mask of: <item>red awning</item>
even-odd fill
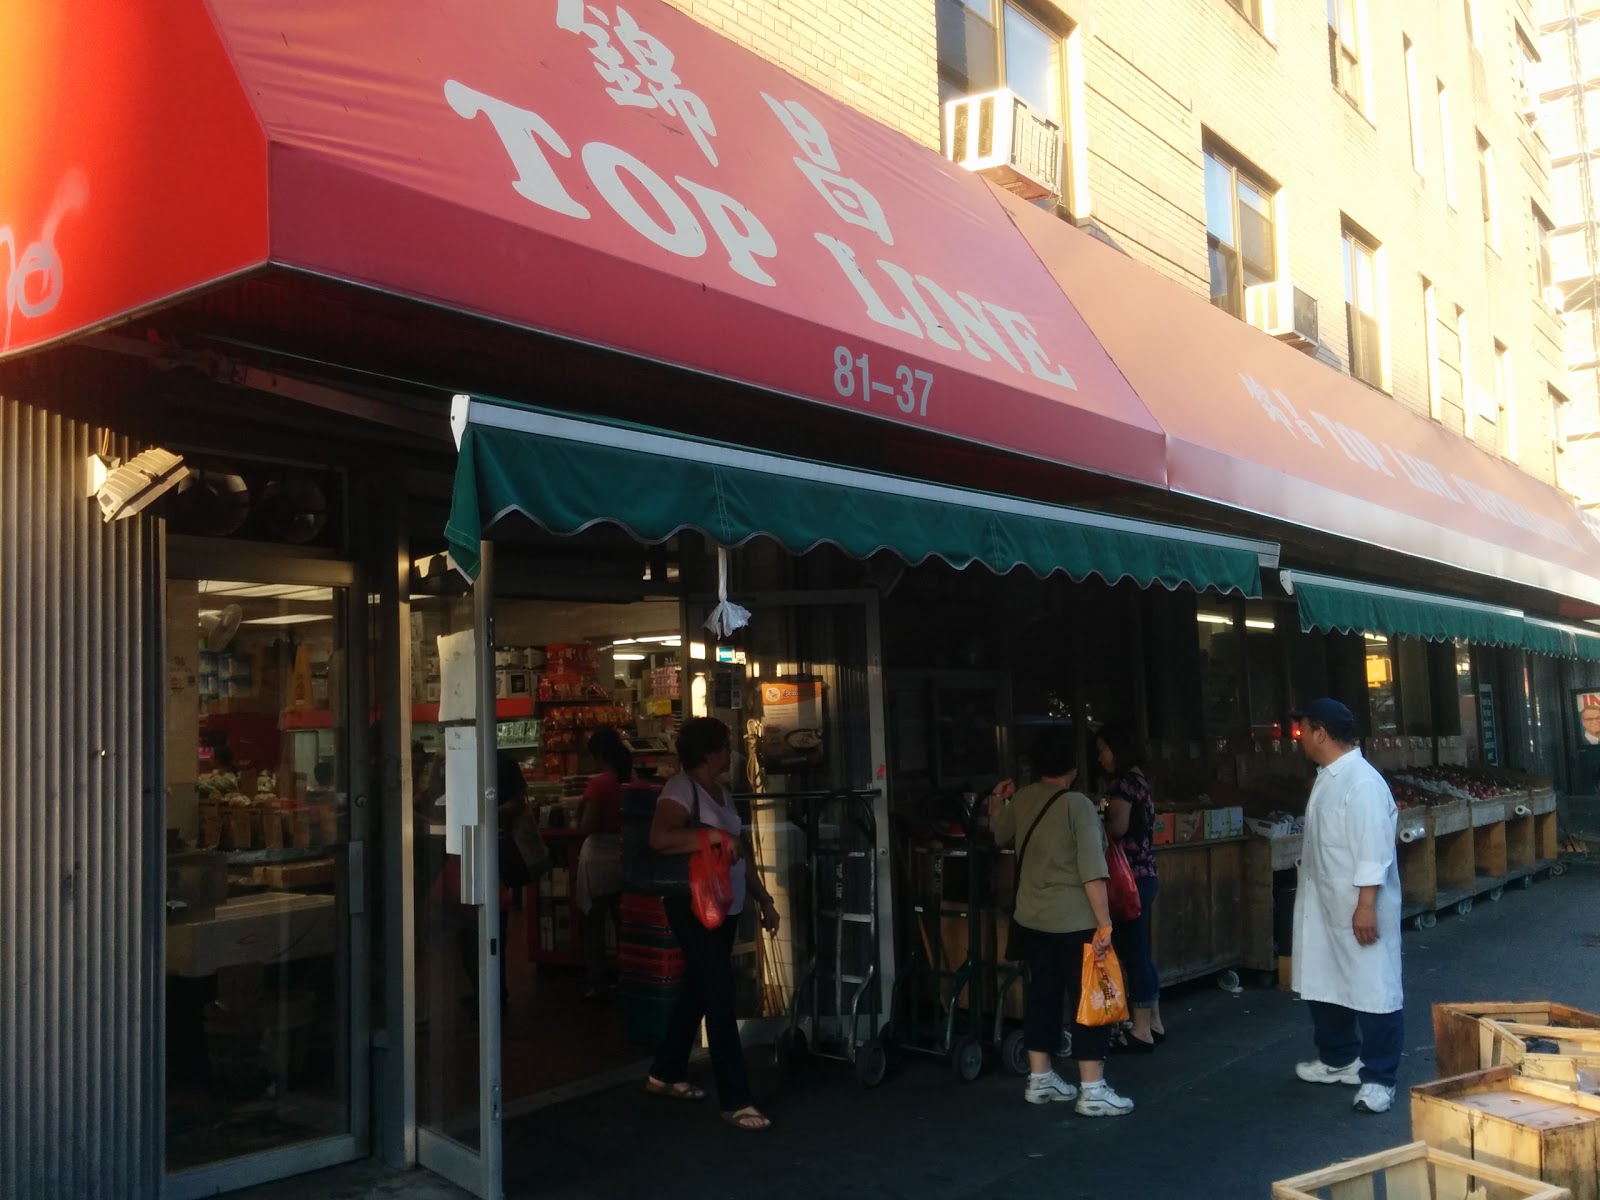
[[[1162,433],[983,182],[657,0],[542,0],[461,5],[375,0],[289,5],[277,0],[128,4],[120,0],[62,0],[50,5],[10,5],[0,17],[0,41],[23,70],[1,80],[0,218],[13,232],[3,354],[74,335],[240,272],[270,265],[324,276],[1124,479],[1165,482]]]
[[[1172,491],[1448,565],[1600,604],[1600,527],[1560,492],[1375,390],[1248,325],[1087,234],[997,192],[1099,340],[1168,434],[1168,485]]]

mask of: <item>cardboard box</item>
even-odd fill
[[[1173,844],[1174,840],[1177,814],[1170,812],[1157,812],[1154,817],[1154,822],[1152,830],[1152,844],[1157,846]]]
[[[1205,813],[1201,811],[1175,813],[1174,840],[1175,844],[1188,844],[1205,840]]]

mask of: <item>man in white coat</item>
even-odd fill
[[[1319,769],[1307,809],[1295,909],[1292,953],[1294,990],[1309,1004],[1318,1059],[1298,1064],[1296,1074],[1306,1082],[1359,1086],[1353,1107],[1369,1114],[1386,1112],[1393,1103],[1403,1040],[1400,928],[1401,894],[1396,848],[1397,809],[1385,780],[1358,750],[1355,717],[1343,703],[1323,697],[1290,714],[1301,722],[1300,750]]]

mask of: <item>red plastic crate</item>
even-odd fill
[[[651,931],[670,931],[661,897],[624,892],[620,905],[620,919],[622,924],[632,926]]]
[[[618,967],[625,979],[671,980],[681,979],[686,968],[681,949],[645,946],[624,942],[618,949]]]

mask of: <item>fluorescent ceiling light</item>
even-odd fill
[[[618,661],[643,661],[647,657],[643,654],[635,653],[619,653],[614,655],[614,659]]]
[[[245,620],[241,624],[264,626],[282,626],[312,623],[332,620],[331,615],[302,613],[300,614],[288,614]]]
[[[1276,629],[1275,621],[1271,620],[1257,619],[1247,619],[1245,623],[1247,628],[1259,630],[1267,630],[1271,631]]]
[[[332,588],[298,585],[270,585],[220,581],[202,581],[200,587],[201,593],[211,595],[226,595],[234,598],[287,599],[310,601],[331,601],[333,594]]]
[[[1218,625],[1231,626],[1234,622],[1232,617],[1214,613],[1200,612],[1197,615],[1197,622]]]
[[[617,647],[637,644],[638,639],[630,638],[618,638],[611,645]]]

